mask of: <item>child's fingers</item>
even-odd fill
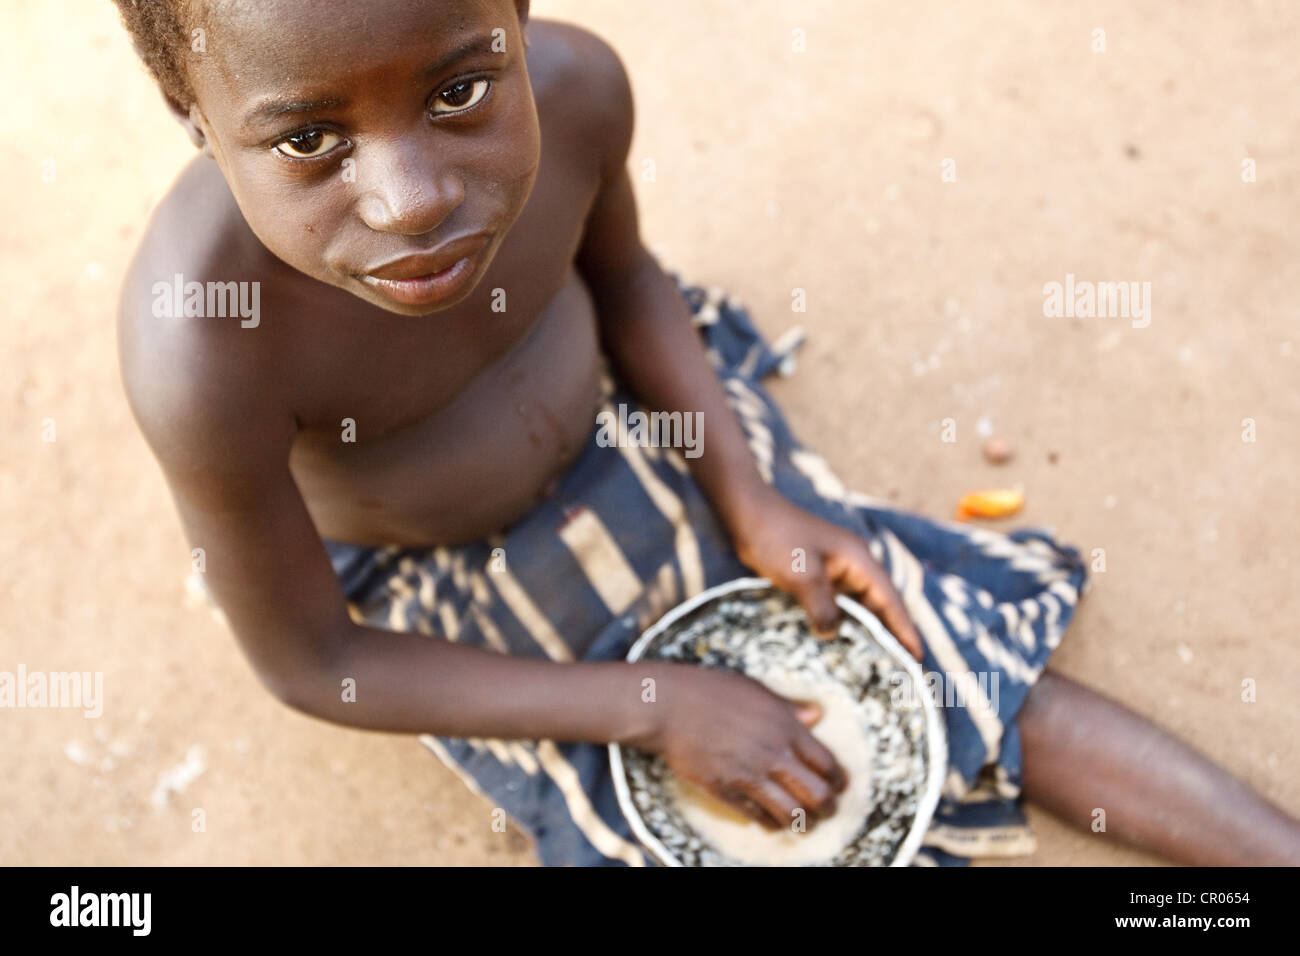
[[[733,787],[724,791],[716,792],[716,796],[740,812],[770,829],[774,829],[778,826],[777,822],[765,808],[756,800],[738,787]]]
[[[835,599],[835,589],[824,569],[819,563],[808,569],[807,573],[799,576],[790,582],[789,589],[803,607],[814,631],[819,637],[826,638],[834,635],[840,616],[840,610]]]
[[[746,795],[759,806],[769,819],[759,821],[774,829],[789,827],[802,808],[801,803],[782,785],[773,779],[769,778],[760,781],[756,781],[744,787]]]
[[[883,568],[871,557],[864,544],[855,539],[828,556],[825,567],[830,580],[846,591],[854,595],[874,614],[911,654],[919,660],[923,654],[920,636],[906,609],[904,602]]]
[[[809,816],[828,817],[834,813],[836,805],[836,793],[830,781],[818,775],[792,752],[772,770],[770,775],[782,788],[796,799]]]
[[[832,752],[814,736],[810,733],[796,736],[792,747],[801,761],[830,783],[835,792],[843,791],[847,785],[847,774]],[[801,720],[807,726],[813,725]]]

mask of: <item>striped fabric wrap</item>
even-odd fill
[[[1088,582],[1080,555],[1042,530],[1022,529],[1005,534],[922,517],[846,489],[821,457],[800,445],[760,382],[789,360],[766,345],[744,308],[721,290],[687,285],[677,280],[764,478],[794,503],[863,537],[900,592],[924,642],[923,668],[940,689],[949,747],[949,771],[941,803],[914,865],[961,865],[973,857],[1028,854],[1035,846],[1020,801],[1021,749],[1015,715],[1063,633]],[[677,448],[602,446],[595,424],[586,446],[549,498],[500,536],[450,548],[368,547],[325,541],[355,620],[376,628],[433,635],[503,653],[562,661],[620,661],[638,635],[668,609],[707,588],[752,573],[741,564]],[[544,865],[649,865],[653,859],[636,841],[617,804],[606,746],[545,740],[453,739],[429,735],[418,738],[470,787],[528,832]],[[641,406],[606,376],[603,410]]]

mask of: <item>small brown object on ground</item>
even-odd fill
[[[983,456],[992,464],[999,465],[1004,464],[1011,460],[1015,454],[1014,445],[1002,438],[994,437],[987,440],[983,447]]]

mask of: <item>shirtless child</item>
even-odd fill
[[[662,754],[675,771],[772,826],[805,807],[814,821],[832,810],[844,774],[808,728],[817,715],[737,675],[675,665],[623,663],[614,645],[591,650],[634,594],[581,634],[563,609],[588,599],[508,544],[512,590],[471,568],[479,603],[509,605],[543,649],[520,654],[467,597],[457,606],[485,640],[455,639],[432,598],[413,628],[353,620],[334,554],[449,554],[525,526],[586,468],[606,360],[616,381],[649,408],[703,415],[703,455],[637,475],[659,505],[670,479],[709,507],[679,510],[661,560],[674,561],[673,542],[692,535],[706,568],[750,569],[792,592],[823,629],[835,624],[837,588],[860,598],[914,654],[937,666],[914,622],[923,593],[903,598],[864,535],[790,500],[760,467],[677,286],[642,245],[626,162],[634,122],[630,88],[617,57],[601,40],[576,27],[528,18],[528,0],[273,0],[237,5],[205,0],[116,0],[137,46],[199,152],[158,207],[124,285],[119,322],[122,375],[136,419],[164,471],[190,543],[206,553],[206,581],[261,682],[289,707],[346,726],[458,738],[630,744]],[[1024,768],[1003,782],[1081,826],[1104,805],[1111,834],[1174,859],[1199,863],[1300,862],[1297,822],[1127,709],[1047,672],[1015,700]],[[581,831],[600,850],[542,852],[544,861],[637,862],[624,821],[609,810],[600,748],[566,751],[601,820]],[[258,283],[258,321],[157,315],[155,283]],[[679,600],[701,585],[678,561]],[[642,701],[645,677],[657,683],[656,703]],[[355,700],[340,699],[347,678],[359,689]],[[807,555],[802,571],[791,567],[794,548]]]

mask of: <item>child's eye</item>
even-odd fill
[[[441,92],[434,100],[432,112],[436,114],[444,114],[464,111],[478,103],[487,92],[490,82],[486,79],[459,81]]]
[[[321,156],[330,151],[342,141],[342,137],[336,133],[321,129],[312,129],[292,134],[276,144],[275,149],[283,155],[295,158],[313,158]]]

